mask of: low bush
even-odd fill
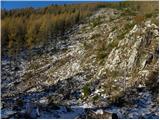
[[[93,97],[93,101],[97,101],[99,99],[99,95],[97,95]]]
[[[149,14],[145,14],[145,18],[150,18],[154,15],[151,13],[147,13]]]
[[[88,84],[87,84],[82,88],[84,96],[84,97],[88,97],[86,96],[90,95],[90,88]]]

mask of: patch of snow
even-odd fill
[[[49,86],[50,85],[52,84],[52,81],[50,80],[51,81],[47,80],[44,82],[43,81],[44,84]]]
[[[60,118],[63,119],[71,119],[75,118],[83,113],[84,113],[84,109],[82,108],[74,108],[74,110],[73,108],[71,112],[69,112],[60,114]]]
[[[46,99],[41,99],[39,102],[39,103],[44,104],[44,103],[48,103],[48,100]]]
[[[138,88],[140,88],[144,87],[144,86],[140,84],[139,83]]]
[[[27,91],[28,92],[34,92],[38,90],[35,88],[33,88]]]
[[[96,94],[100,92],[100,90],[98,88],[95,92]]]
[[[82,105],[76,106],[72,106],[72,108],[84,108],[82,109],[87,108],[94,108],[95,106],[91,103],[85,103]]]
[[[117,82],[119,80],[115,79],[114,82]]]
[[[1,112],[1,118],[7,118],[12,115],[16,113],[16,112],[9,109],[3,109]]]
[[[151,21],[146,21],[145,24],[146,27],[151,27]]]
[[[103,114],[103,110],[101,109],[98,110],[94,113],[99,114],[103,115],[101,114]]]

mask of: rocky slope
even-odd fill
[[[158,67],[159,51],[158,45],[159,33],[159,27],[151,21],[153,20],[147,19],[140,24],[135,22],[133,16],[123,16],[123,11],[112,9],[105,8],[98,11],[85,22],[67,31],[63,37],[57,38],[59,41],[55,49],[54,45],[49,45],[46,51],[42,54],[35,54],[30,61],[25,60],[25,53],[22,53],[19,57],[18,67],[10,66],[8,59],[2,59],[2,105],[1,110],[2,114],[2,118],[138,118],[159,118],[158,101],[158,81],[159,77],[158,73],[159,69]],[[158,20],[158,16],[154,19]]]

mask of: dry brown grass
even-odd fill
[[[138,15],[133,18],[133,19],[136,24],[141,24],[145,19],[146,18],[142,15]]]

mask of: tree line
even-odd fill
[[[32,8],[17,9],[6,11],[8,10],[2,10],[1,21],[1,35],[2,51],[3,51],[7,50],[7,54],[12,57],[16,55],[20,50],[25,48],[30,49],[31,49],[37,45],[42,44],[44,44],[48,42],[53,42],[54,39],[52,39],[58,35],[63,35],[65,31],[65,30],[78,23],[88,16],[92,14],[93,12],[94,11],[103,5],[102,3],[85,3],[87,4],[67,5],[53,5],[43,8],[36,9]]]

